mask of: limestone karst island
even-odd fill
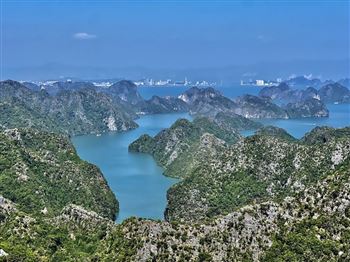
[[[346,0],[215,1],[211,0],[186,1],[180,0],[150,1],[137,0],[123,1],[72,0],[40,1],[0,0],[0,261],[9,262],[88,261],[147,262],[282,262],[350,261],[350,2]]]

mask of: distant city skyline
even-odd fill
[[[346,77],[349,73],[349,1],[343,1],[203,1],[152,1],[147,3],[143,1],[76,1],[5,1],[1,2],[2,11],[1,20],[2,73],[1,78],[30,78],[34,79],[67,76],[87,78],[123,77],[128,78],[154,77],[159,78],[192,76],[196,78],[207,78],[212,81],[237,81],[245,75],[252,75],[262,78],[274,78],[280,76],[312,74],[326,78],[337,78]]]

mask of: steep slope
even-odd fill
[[[234,100],[238,107],[235,113],[243,116],[247,118],[283,118],[287,120],[288,116],[287,112],[277,105],[272,103],[269,99],[266,99],[251,95],[246,95],[239,97]]]
[[[188,171],[194,168],[197,164],[196,155],[204,156],[216,153],[214,147],[224,147],[226,143],[228,144],[235,143],[241,136],[234,130],[228,130],[216,124],[212,119],[206,118],[196,118],[193,122],[183,119],[178,120],[169,128],[162,131],[153,138],[147,135],[144,135],[129,145],[129,150],[133,152],[140,152],[152,154],[157,162],[163,167],[165,168],[165,175],[170,175],[174,177],[182,177],[186,175]],[[213,145],[213,148],[207,145],[209,144]],[[211,149],[207,151],[204,149]]]
[[[348,131],[341,132],[341,136],[336,137],[326,134],[334,132],[333,130],[323,130],[324,136],[332,137],[324,143],[312,144],[292,140],[288,137],[271,135],[264,132],[240,141],[225,150],[220,151],[216,158],[197,160],[202,163],[190,174],[186,174],[188,178],[172,187],[168,192],[168,203],[167,216],[169,220],[188,220],[209,217],[231,211],[235,208],[248,203],[253,200],[258,201],[277,198],[288,195],[292,195],[310,184],[314,183],[329,170],[334,168],[349,158],[350,142]],[[187,210],[194,210],[193,213]],[[305,139],[310,140],[310,137]]]
[[[199,119],[191,123],[185,120],[179,121],[169,129],[163,131],[154,138],[143,136],[130,145],[130,150],[152,154],[160,165],[164,166],[166,175],[186,178],[168,190],[168,206],[166,214],[168,220],[194,220],[203,219],[232,211],[236,208],[246,204],[253,200],[260,201],[292,195],[310,184],[314,183],[328,171],[349,158],[350,147],[349,128],[339,129],[319,128],[307,135],[299,141],[295,139],[282,129],[271,127],[266,127],[260,130],[253,136],[238,140],[230,146],[226,143],[220,142],[219,138],[227,141],[223,134],[208,131],[212,136],[201,137],[200,126],[207,126]],[[324,143],[314,143],[306,142],[320,137],[327,137]]]
[[[178,98],[172,97],[166,97],[152,96],[152,98],[148,100],[147,100],[143,103],[139,103],[137,106],[139,107],[139,111],[140,111],[146,114],[170,113],[177,112],[186,112],[190,111],[188,106],[185,102]]]
[[[41,130],[50,131],[55,131],[63,133],[65,132],[63,128],[56,123],[52,117],[48,116],[44,117],[38,110],[31,108],[17,98],[10,98],[5,101],[0,101],[0,129],[23,127],[33,128]]]
[[[29,82],[22,82],[23,85],[29,89],[31,89],[33,91],[40,91],[40,89],[41,89],[39,85]]]
[[[90,210],[95,211],[102,216],[107,218],[114,219],[118,210],[118,203],[100,171],[97,167],[83,161],[78,157],[74,148],[67,138],[55,134],[37,131],[30,129],[11,129],[0,132],[0,195],[14,202],[18,209],[27,213],[37,215],[42,213],[48,216],[52,216],[58,214],[65,205],[72,204],[78,204]]]
[[[349,129],[318,128],[306,135],[302,141],[292,139],[279,129],[267,128],[248,141],[241,141],[247,145],[255,140],[255,157],[260,156],[254,164],[255,159],[249,160],[253,165],[251,172],[259,169],[259,175],[268,177],[270,173],[283,174],[276,176],[276,185],[286,179],[283,175],[287,170],[287,176],[291,177],[290,183],[296,188],[292,195],[271,196],[265,201],[257,203],[253,200],[247,201],[247,205],[235,209],[226,215],[215,216],[205,221],[165,222],[132,218],[117,226],[107,219],[102,217],[100,212],[92,212],[85,204],[85,208],[70,203],[52,217],[41,213],[23,212],[21,206],[7,198],[0,196],[0,253],[6,261],[21,261],[25,260],[36,261],[142,261],[348,261],[350,257],[350,197],[349,190],[350,186]],[[290,145],[295,145],[315,151],[310,163],[301,152],[299,157],[293,159],[293,167],[289,167],[289,162],[279,161],[283,153],[290,149]],[[231,168],[232,157],[227,157],[224,164],[216,169],[219,174],[211,173],[214,178],[225,170],[221,167]],[[296,171],[301,174],[301,180],[310,179],[314,182],[298,184],[292,182]],[[272,152],[267,151],[264,145],[269,144],[272,151],[275,143],[285,148]],[[248,187],[239,197],[247,196],[252,188]],[[29,140],[25,147],[33,148],[33,140]],[[271,154],[275,155],[275,160],[268,165]],[[215,179],[207,188],[216,188]],[[67,187],[57,188],[65,194]],[[36,195],[35,191],[28,191],[28,196]],[[53,141],[52,137],[48,140],[38,137],[42,141]],[[34,151],[40,150],[41,146],[36,146]],[[70,155],[68,151],[63,151],[63,155]],[[248,160],[242,159],[242,163],[248,164]],[[214,137],[205,133],[204,136]],[[207,155],[206,162],[211,158]],[[233,153],[229,147],[224,147]],[[214,158],[222,156],[218,154]]]
[[[77,91],[61,91],[55,96],[50,96],[47,92],[43,90],[36,92],[29,89],[17,82],[9,80],[0,82],[0,107],[2,113],[0,125],[4,128],[25,127],[31,127],[46,130],[74,135],[105,132],[106,131],[122,131],[137,127],[137,125],[123,107],[104,94],[97,93],[94,89],[80,89]]]
[[[271,91],[274,92],[278,92],[273,94],[267,91],[260,93],[264,96],[259,97],[250,95],[245,95],[234,100],[238,106],[236,113],[244,116],[248,118],[285,118],[283,119],[292,118],[319,117],[329,117],[329,111],[325,105],[314,92],[310,87],[308,91],[292,90],[286,92],[278,93],[280,91]],[[286,105],[279,106],[271,102],[271,97],[281,101],[293,101]]]
[[[193,115],[204,116],[208,116],[213,117],[219,112],[229,112],[233,113],[234,109],[236,109],[236,105],[233,101],[228,98],[224,96],[218,91],[212,88],[201,88],[193,87],[179,96],[179,100],[180,99],[186,103],[187,103],[190,109],[190,113]]]
[[[124,111],[123,107],[115,103],[111,98],[92,89],[85,89],[73,92],[69,91],[61,92],[52,100],[50,102],[53,106],[45,108],[45,112],[54,117],[60,124],[62,126],[72,134],[96,133],[110,131],[125,131],[137,127],[137,125],[131,118],[129,114]]]
[[[349,103],[350,101],[350,90],[344,86],[338,83],[332,83],[334,84],[329,84],[320,88],[319,93],[321,100],[327,103],[332,103],[336,102],[341,103]]]
[[[273,100],[282,100],[286,99],[288,94],[290,93],[291,89],[286,83],[282,83],[276,86],[270,86],[262,88],[259,92],[259,96],[264,97],[268,97],[272,99]]]
[[[179,96],[179,99],[183,100],[188,106],[190,110],[190,114],[198,116],[204,116],[212,118],[216,116],[218,113],[222,113],[236,115],[240,115],[247,118],[253,118],[257,119],[264,118],[288,118],[288,114],[284,109],[270,101],[270,99],[251,95],[245,95],[232,100],[224,96],[218,91],[212,88],[201,88],[193,87]]]
[[[221,112],[218,112],[213,119],[216,124],[223,127],[223,129],[228,130],[253,130],[262,127],[262,124],[258,122],[251,120],[240,115]]]
[[[346,261],[350,259],[349,247],[350,197],[349,191],[350,181],[350,166],[348,160],[326,174],[324,178],[292,197],[286,197],[277,202],[269,201],[258,204],[247,205],[225,216],[221,216],[203,223],[176,223],[158,222],[132,219],[123,224],[123,230],[128,239],[135,239],[139,245],[136,255],[131,256],[134,261],[183,261],[275,261]]]
[[[218,217],[201,223],[172,223],[131,218],[120,225],[115,225],[95,213],[73,205],[68,206],[56,217],[47,220],[29,216],[17,210],[15,204],[5,198],[0,198],[0,249],[7,254],[5,258],[9,261],[31,260],[42,261],[104,260],[113,261],[274,261],[346,261],[350,259],[349,247],[350,197],[349,191],[350,181],[350,166],[348,160],[327,173],[324,178],[292,197],[287,197],[280,200],[247,205],[227,215]]]
[[[286,83],[281,83],[281,84],[277,86],[265,87],[259,91],[259,96],[262,97],[266,97],[279,101],[286,103],[292,103],[301,102],[310,99],[314,98],[315,99],[319,99],[318,91],[314,88],[313,87],[309,87],[305,89],[293,89],[289,87]]]
[[[328,117],[329,115],[329,111],[325,105],[320,100],[312,98],[298,102],[293,103],[289,103],[285,106],[285,110],[286,110],[289,117],[292,118],[298,118],[303,117],[301,118],[310,117]]]
[[[80,81],[74,81],[68,80],[66,81],[49,81],[41,85],[39,83],[38,85],[30,82],[22,82],[20,83],[32,91],[36,91],[45,90],[49,95],[54,96],[58,94],[59,92],[64,91],[76,91],[81,89],[90,88],[94,89],[95,88],[94,84],[90,82]]]
[[[326,84],[317,90],[313,87],[309,87],[305,89],[293,89],[289,87],[286,83],[281,83],[279,86],[265,87],[259,92],[259,96],[271,98],[272,100],[276,100],[288,103],[289,102],[294,103],[309,100],[313,98],[319,100],[324,103],[335,103],[333,102],[342,103],[349,103],[350,99],[350,92],[348,88],[338,83],[332,83]]]
[[[129,103],[127,104],[135,105],[141,102],[143,102],[143,99],[137,90],[137,86],[131,81],[127,80],[122,80],[117,82],[111,86],[107,88],[101,89],[101,91],[110,95],[115,98],[118,98],[124,102]]]

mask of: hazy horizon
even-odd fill
[[[299,75],[310,74],[324,79],[345,77],[349,75],[349,1],[267,1],[150,1],[78,1],[74,3],[65,0],[57,1],[11,1],[3,0],[1,20],[2,34],[1,38],[2,54],[1,79],[45,79],[63,77],[94,78],[108,78],[115,77],[136,79],[144,77],[205,78],[212,80],[237,81],[247,75],[263,78],[286,77],[293,74]]]

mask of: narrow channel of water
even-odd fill
[[[96,165],[101,169],[107,180],[111,188],[119,200],[120,206],[120,210],[117,222],[120,222],[129,217],[133,216],[156,219],[163,219],[163,215],[166,205],[166,192],[170,186],[178,181],[162,175],[163,170],[157,165],[151,156],[146,154],[128,153],[128,145],[142,134],[148,134],[153,136],[163,129],[171,126],[177,119],[182,118],[192,119],[188,114],[159,114],[144,116],[137,120],[140,128],[122,133],[112,133],[104,134],[99,137],[93,135],[74,137],[72,140],[80,157]],[[350,125],[350,104],[328,104],[327,106],[330,112],[329,118],[310,118],[286,120],[277,119],[267,120],[260,120],[265,125],[274,125],[283,128],[293,136],[299,138],[317,126],[345,127]],[[147,98],[154,94],[159,95],[177,95],[188,89],[184,87],[182,88],[144,88],[139,90],[143,96]],[[221,87],[220,90],[223,94],[232,98],[245,93],[257,94],[259,90],[257,87],[251,88],[246,87],[230,88]],[[245,136],[252,135],[255,131],[243,131],[241,134]]]
[[[177,180],[163,176],[163,169],[158,167],[151,155],[136,153],[128,153],[128,145],[135,140],[142,134],[148,134],[153,136],[163,129],[171,126],[177,119],[182,118],[192,119],[188,114],[159,114],[144,116],[137,120],[140,128],[122,133],[107,133],[100,136],[90,135],[74,137],[72,141],[80,157],[85,160],[96,165],[100,168],[107,180],[109,185],[115,194],[120,204],[120,211],[116,222],[120,222],[129,217],[133,216],[156,219],[164,219],[163,215],[166,205],[166,193],[169,187],[178,181]]]

